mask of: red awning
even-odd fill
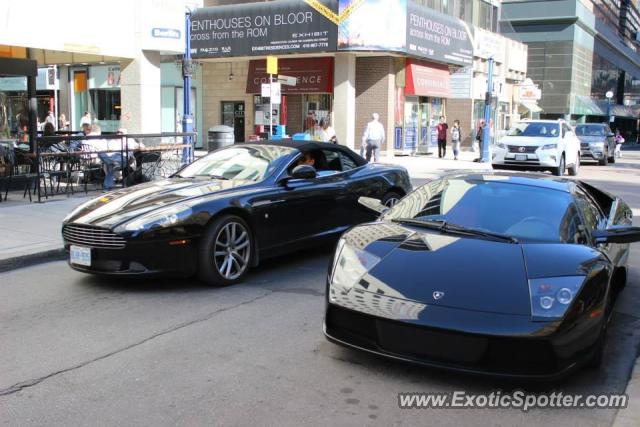
[[[448,66],[424,62],[411,59],[407,59],[405,95],[430,96],[448,98],[452,95],[450,74]]]
[[[301,58],[279,59],[278,64],[278,70],[279,74],[297,78],[297,86],[292,86],[282,85],[282,94],[289,94],[314,93],[333,93],[333,66],[334,62],[332,57],[322,57],[320,58]],[[261,92],[261,83],[268,83],[268,76],[266,73],[266,60],[251,60],[249,65],[246,94],[256,94]]]

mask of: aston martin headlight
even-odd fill
[[[533,320],[552,320],[562,318],[580,290],[585,278],[584,276],[569,276],[565,277],[559,277],[529,280],[529,285],[531,300],[531,309]]]
[[[95,204],[98,199],[99,201],[99,198],[95,198],[90,200],[83,203],[76,207],[64,217],[63,222],[63,223],[66,222],[73,217],[77,215],[77,214],[91,205]]]
[[[546,144],[541,147],[542,150],[553,150],[557,149],[557,144]]]
[[[349,292],[358,281],[380,261],[380,258],[363,250],[356,248],[350,245],[342,238],[338,244],[330,281],[331,287],[338,291],[345,292]]]
[[[179,204],[156,210],[138,217],[119,226],[113,231],[117,232],[128,231],[132,232],[162,228],[174,225],[189,217],[192,213],[191,207],[186,205]]]

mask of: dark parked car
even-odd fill
[[[581,160],[587,160],[596,161],[601,165],[606,166],[609,162],[614,163],[615,161],[614,153],[615,149],[615,138],[614,134],[606,124],[580,124],[575,127],[576,134],[580,141]]]
[[[501,376],[550,378],[563,375],[584,364],[596,366],[602,361],[607,329],[616,297],[626,283],[629,242],[640,240],[640,228],[631,226],[632,212],[623,201],[582,182],[541,177],[492,173],[451,175],[420,187],[382,214],[379,220],[352,228],[340,239],[328,276],[327,301],[324,331],[329,341],[388,357],[442,368]],[[370,199],[362,199],[364,204],[382,210],[381,206]]]
[[[185,167],[171,178],[115,191],[81,205],[68,215],[63,222],[62,233],[71,268],[82,272],[117,275],[139,275],[157,273],[189,275],[197,272],[202,279],[215,285],[227,285],[239,281],[251,266],[256,266],[261,259],[291,251],[332,238],[336,239],[346,229],[355,224],[374,219],[375,215],[357,202],[360,195],[381,198],[387,205],[392,206],[411,189],[407,170],[398,166],[370,164],[349,149],[338,144],[280,142],[234,145],[214,152]]]

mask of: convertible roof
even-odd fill
[[[303,152],[322,149],[330,149],[347,153],[350,156],[354,158],[358,166],[362,166],[368,162],[366,160],[349,148],[343,145],[322,142],[298,140],[286,139],[279,140],[268,140],[252,142],[246,144],[264,145],[268,145],[286,147],[296,149]]]

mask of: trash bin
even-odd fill
[[[210,152],[222,147],[234,144],[234,128],[227,126],[221,125],[212,127],[208,131],[208,151]]]

